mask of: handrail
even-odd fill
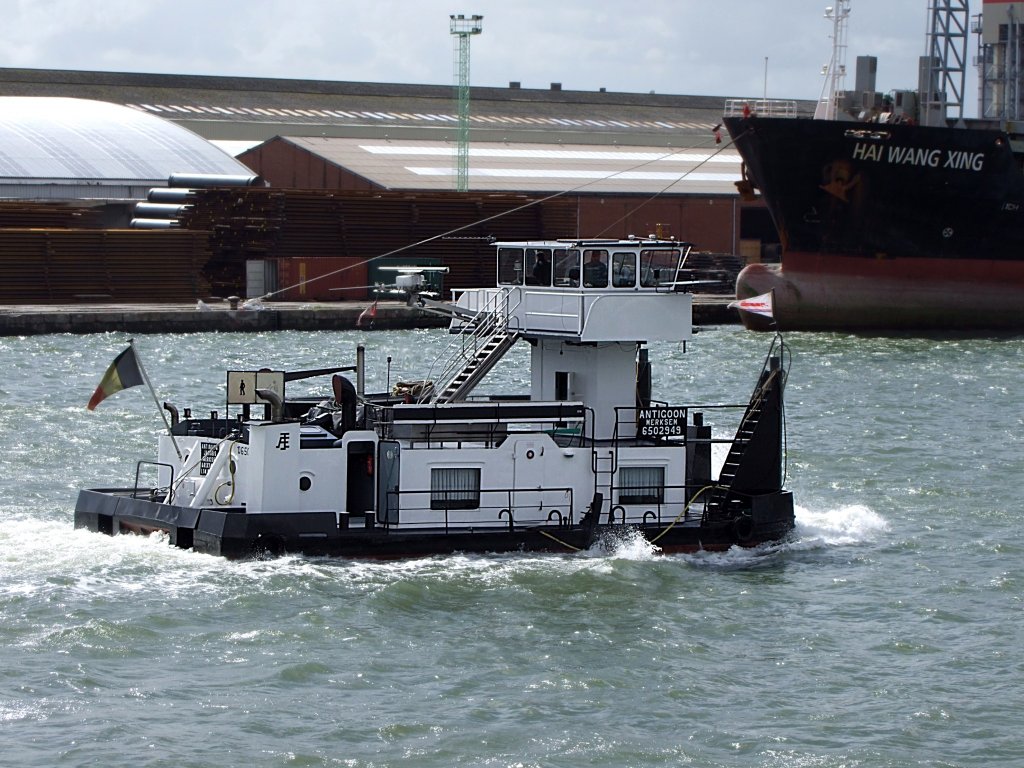
[[[664,500],[665,491],[682,490],[686,502],[675,501],[625,502],[618,501],[610,510],[609,523],[613,522],[615,513],[620,514],[624,524],[629,517],[626,507],[643,508],[642,525],[660,527],[672,521],[685,523],[698,518],[703,519],[709,499],[711,486],[687,483],[660,486]],[[613,499],[619,499],[623,490],[636,490],[635,486],[611,485],[609,491]],[[682,512],[674,511],[681,506]]]
[[[783,117],[798,117],[798,103],[793,100],[788,100],[757,98],[731,98],[726,100],[724,114],[729,117],[753,114],[764,116]]]
[[[170,471],[170,480],[168,486],[168,493],[164,503],[169,502],[172,494],[170,489],[174,489],[174,466],[169,463],[146,460],[139,460],[136,465],[135,479],[132,494],[132,498],[138,498],[140,469],[143,464],[159,467],[167,467]],[[151,494],[153,490],[159,490],[160,486],[157,486],[150,490]]]
[[[677,260],[675,269],[672,281],[667,284],[668,288],[668,292],[678,292],[678,285],[681,281],[681,276],[690,255],[693,249],[692,244],[686,243],[680,243],[680,254]],[[660,292],[660,288],[665,284],[660,283],[655,286],[656,292]]]
[[[437,490],[411,490],[391,489],[387,491],[389,509],[394,499],[394,508],[399,510],[399,524],[404,528],[439,528],[449,532],[453,529],[461,533],[467,525],[507,526],[510,531],[548,525],[556,518],[559,526],[570,526],[575,524],[575,495],[571,486],[539,489],[533,488],[480,488],[478,506],[470,508],[463,508],[451,502],[433,508],[432,502]],[[437,519],[433,521],[410,522],[400,520],[403,514],[408,515],[413,512],[437,514]],[[516,494],[532,495],[531,502],[525,506],[514,503]],[[402,498],[413,500],[414,507],[401,504]],[[537,516],[526,517],[527,510],[532,511]],[[535,502],[539,495],[540,501],[539,508]],[[422,501],[415,501],[416,497],[424,497]],[[453,489],[450,493],[459,493]]]
[[[509,300],[511,290],[507,288],[499,288],[492,292],[477,291],[478,295],[486,296],[482,306],[476,308],[477,315],[474,321],[462,321],[458,338],[451,341],[446,347],[434,360],[425,377],[428,380],[436,380],[430,398],[441,393],[476,354],[500,333],[509,331],[509,316],[518,307],[522,300],[521,293],[518,300],[513,306]],[[435,378],[434,372],[439,363],[442,365]],[[464,330],[467,326],[471,329],[468,333]],[[426,400],[429,396],[424,396],[421,402]]]

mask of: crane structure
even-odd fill
[[[921,97],[921,121],[929,125],[944,125],[952,109],[957,120],[963,120],[964,92],[966,70],[969,8],[968,0],[929,0],[928,15],[927,52],[921,63],[919,90]]]

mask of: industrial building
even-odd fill
[[[79,130],[68,126],[94,107],[69,108],[61,119],[52,118],[34,134],[48,154],[61,155],[66,144],[81,145],[83,135],[135,172],[98,180],[73,164],[62,185],[53,185],[53,173],[15,177],[7,164],[0,164],[0,188],[4,197],[57,202],[63,188],[69,201],[122,205],[124,226],[134,217],[133,203],[146,199],[146,190],[167,185],[171,174],[254,174],[267,184],[238,190],[194,189],[181,207],[169,206],[166,230],[133,234],[149,238],[204,231],[210,257],[195,291],[243,291],[247,262],[265,261],[267,285],[283,286],[297,275],[329,272],[343,262],[295,263],[302,259],[365,260],[400,249],[403,257],[452,267],[445,289],[485,278],[483,238],[661,235],[693,241],[703,251],[751,260],[774,257],[778,239],[765,208],[739,198],[734,182],[740,179],[739,158],[717,130],[726,98],[570,91],[553,82],[549,89],[501,88],[472,88],[467,192],[454,192],[454,155],[459,131],[453,87],[435,86],[17,69],[0,69],[0,98],[42,96],[53,105],[70,98],[161,124],[226,151],[215,158],[197,150],[152,162],[143,148],[121,153],[119,140],[101,139],[102,129]],[[321,285],[315,296],[354,296],[376,281],[365,271]],[[114,285],[94,292],[122,298]],[[165,146],[167,139],[153,133],[152,147]],[[313,298],[313,293],[293,291],[289,298]],[[814,103],[798,105],[807,114]],[[109,212],[102,226],[112,226]]]

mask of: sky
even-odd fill
[[[483,15],[482,34],[471,38],[471,85],[501,87],[518,80],[524,88],[547,88],[556,81],[566,90],[598,90],[749,98],[818,99],[824,82],[821,71],[832,55],[832,23],[823,16],[828,2],[811,0],[353,0],[247,0],[243,3],[220,0],[4,0],[0,40],[0,67],[240,76],[447,85],[455,83],[456,59],[449,14]],[[878,57],[877,90],[916,89],[918,57],[924,53],[928,0],[851,0],[847,34],[847,87],[852,88],[856,55]],[[966,89],[968,117],[976,114],[976,72],[969,68]]]

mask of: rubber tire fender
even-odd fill
[[[754,523],[752,517],[745,515],[740,515],[733,520],[732,526],[732,530],[736,540],[742,543],[748,542],[753,538],[754,530]]]

